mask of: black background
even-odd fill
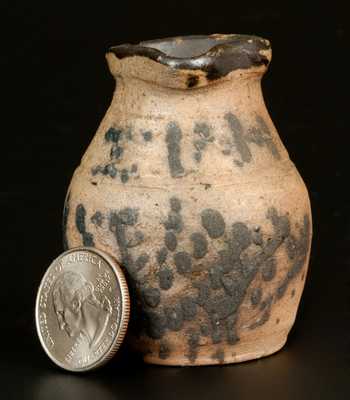
[[[143,399],[213,398],[348,399],[350,394],[350,236],[349,159],[348,94],[346,88],[349,46],[346,8],[339,2],[280,2],[276,5],[266,2],[211,2],[185,0],[137,2],[124,1],[71,3],[2,1],[0,8],[3,30],[1,45],[1,93],[3,101],[1,116],[1,183],[0,187],[1,217],[1,313],[0,388],[1,398],[73,399]],[[62,251],[61,218],[64,196],[72,174],[92,137],[110,102],[114,83],[104,60],[104,52],[111,45],[167,36],[204,33],[251,33],[271,39],[274,57],[270,69],[263,82],[264,94],[269,111],[284,143],[309,189],[313,209],[314,233],[310,270],[296,323],[283,350],[270,358],[236,365],[217,367],[181,368],[146,366],[126,353],[101,370],[84,375],[72,375],[59,370],[50,362],[40,348],[33,325],[33,313],[36,290],[43,274],[50,262]]]

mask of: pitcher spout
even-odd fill
[[[252,72],[264,74],[271,59],[271,47],[268,40],[256,36],[246,35],[224,34],[215,34],[213,35],[202,35],[175,37],[165,39],[145,41],[138,44],[124,44],[116,46],[110,48],[107,57],[113,75],[126,75],[146,81],[152,82],[169,87],[190,89],[208,85],[222,79],[227,79],[230,74],[236,71]]]

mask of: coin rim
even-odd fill
[[[36,298],[35,309],[35,321],[36,329],[41,345],[48,356],[56,365],[68,371],[75,372],[84,372],[93,370],[107,363],[116,353],[124,339],[128,326],[130,314],[130,297],[128,288],[124,273],[119,264],[114,258],[105,252],[91,247],[80,246],[68,250],[62,253],[52,261],[41,280]],[[110,266],[116,277],[120,287],[121,297],[122,302],[120,324],[118,331],[113,341],[106,352],[104,352],[102,356],[92,364],[86,367],[78,368],[72,368],[68,367],[56,359],[51,354],[45,343],[41,333],[38,315],[39,311],[39,300],[42,286],[49,273],[50,268],[60,259],[73,252],[78,252],[81,251],[85,251],[94,253],[99,256]]]

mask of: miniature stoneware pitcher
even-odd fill
[[[128,335],[133,347],[143,353],[145,362],[169,365],[195,365],[233,363],[262,357],[274,353],[284,345],[295,318],[304,285],[308,265],[312,227],[309,198],[304,184],[281,142],[264,104],[261,88],[261,79],[271,59],[271,49],[268,41],[258,37],[241,35],[212,35],[170,38],[112,47],[107,54],[109,68],[116,80],[116,87],[111,105],[73,176],[66,200],[64,212],[64,235],[66,247],[92,246],[110,253],[123,266],[131,290],[132,306],[132,323]]]

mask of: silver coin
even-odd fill
[[[35,314],[37,332],[41,343],[45,351],[54,363],[63,368],[70,371],[85,371],[97,368],[112,358],[122,342],[125,335],[129,319],[130,305],[129,295],[124,275],[119,266],[112,258],[105,253],[95,249],[81,247],[67,251],[54,260],[44,275],[37,294]]]

